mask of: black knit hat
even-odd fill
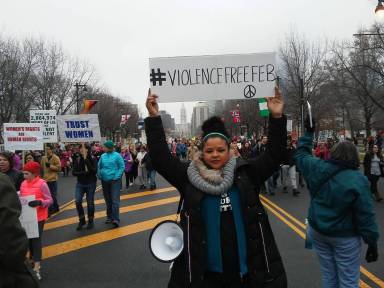
[[[221,118],[217,117],[218,116],[213,116],[205,121],[202,126],[202,130],[203,132],[202,136],[203,138],[203,142],[212,137],[219,137],[224,139],[228,143],[230,143],[230,136],[225,127],[224,123]]]

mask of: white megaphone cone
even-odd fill
[[[150,249],[153,256],[158,260],[162,262],[171,262],[179,256],[183,250],[183,230],[177,222],[169,220],[161,222],[152,230],[149,241]]]

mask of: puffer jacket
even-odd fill
[[[279,166],[284,157],[286,142],[286,117],[279,119],[270,119],[269,134],[270,143],[266,152],[258,158],[246,161],[241,159],[237,160],[234,183],[239,189],[241,208],[243,215],[246,239],[249,288],[283,288],[288,286],[284,267],[269,223],[268,216],[259,198],[259,187]],[[203,287],[205,270],[206,256],[204,220],[201,211],[201,204],[205,194],[193,186],[190,182],[187,175],[188,164],[180,161],[171,155],[167,145],[162,122],[160,117],[150,117],[145,119],[145,126],[150,156],[155,169],[169,182],[176,187],[184,200],[180,223],[184,232],[184,249],[180,256],[174,262],[168,287],[170,288]]]
[[[110,181],[119,180],[124,172],[125,168],[124,160],[120,154],[116,152],[108,152],[103,154],[100,158],[98,163],[97,176],[103,181]]]

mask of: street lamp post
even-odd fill
[[[78,114],[80,113],[79,109],[80,111],[79,102],[79,90],[81,86],[83,92],[87,91],[86,85],[85,84],[81,84],[78,82],[77,81],[74,85],[76,89],[76,113]]]

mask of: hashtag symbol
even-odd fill
[[[155,69],[151,69],[150,80],[151,81],[153,86],[156,86],[158,81],[159,85],[159,86],[163,86],[162,85],[163,80],[165,83],[166,79],[164,76],[167,74],[162,72],[161,72],[159,68],[157,68],[157,72],[155,72]]]

